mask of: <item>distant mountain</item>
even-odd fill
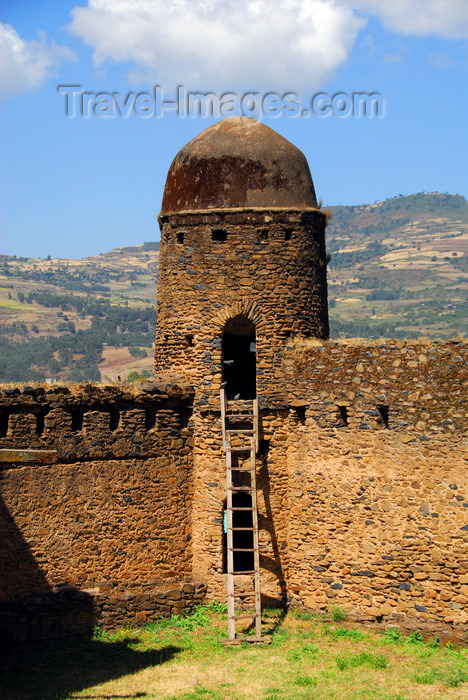
[[[156,319],[155,306],[160,244],[152,242],[132,247],[116,249],[104,254],[79,260],[50,260],[0,256],[0,382],[31,381],[55,378],[61,381],[108,380],[151,372]],[[467,332],[468,300],[468,204],[462,196],[436,193],[402,196],[368,205],[330,207],[331,219],[327,229],[327,248],[330,256],[329,275],[329,299],[332,336],[383,337],[448,337]]]
[[[126,378],[129,373],[152,373],[152,358],[156,324],[155,306],[159,255],[159,243],[151,242],[137,246],[113,250],[108,253],[79,260],[49,260],[0,256],[0,382],[37,381],[53,378],[61,381],[114,380],[119,375]]]
[[[329,289],[331,332],[333,336],[381,337],[414,337],[424,335],[432,337],[447,337],[467,332],[468,301],[468,202],[461,196],[436,193],[402,196],[369,205],[330,207],[332,215],[327,231],[327,246],[331,259],[329,269]]]

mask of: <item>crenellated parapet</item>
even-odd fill
[[[406,434],[408,443],[416,439],[429,442],[441,434],[455,441],[466,437],[468,429],[468,406],[467,401],[468,377],[468,340],[461,338],[447,341],[413,340],[384,340],[368,341],[359,339],[318,342],[310,341],[290,343],[285,353],[284,365],[287,400],[302,421],[308,418],[319,427],[349,431],[365,431],[386,430]]]
[[[91,384],[68,386],[43,386],[0,389],[0,449],[29,449],[56,450],[58,459],[64,462],[73,462],[79,460],[120,459],[125,457],[136,458],[147,457],[157,454],[163,442],[169,437],[174,447],[181,448],[193,394],[191,389],[173,384],[147,383],[137,390],[127,386],[99,386]]]

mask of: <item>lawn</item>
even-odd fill
[[[198,608],[193,615],[162,620],[140,629],[122,629],[110,634],[96,628],[93,639],[78,639],[30,645],[3,653],[0,671],[0,696],[2,700],[90,698],[151,698],[173,700],[216,700],[250,698],[266,700],[296,700],[310,698],[367,699],[468,698],[468,649],[425,639],[417,632],[405,637],[395,629],[380,631],[350,626],[339,609],[332,611],[332,618],[293,611],[285,615],[279,611],[266,611],[263,619],[265,632],[271,634],[270,643],[259,645],[245,641],[238,646],[225,646],[220,642],[226,635],[226,614],[220,604]]]

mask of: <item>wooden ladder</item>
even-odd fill
[[[248,400],[227,400],[225,390],[221,388],[221,411],[223,442],[223,447],[226,457],[226,483],[227,495],[226,500],[227,538],[227,593],[228,615],[228,643],[235,643],[236,639],[235,624],[236,620],[255,619],[255,641],[260,642],[262,638],[261,631],[261,601],[256,479],[256,454],[258,450],[258,399]],[[234,552],[253,552],[253,569],[240,571],[234,568]],[[236,597],[244,599],[255,598],[255,613],[236,615],[235,610]],[[234,547],[234,533],[239,531],[252,532],[252,547]],[[236,578],[243,575],[253,575],[252,592],[236,592]],[[247,527],[238,527],[235,522],[235,512],[251,512],[252,524]],[[233,506],[233,495],[242,492],[250,495],[252,504],[248,506]],[[233,465],[233,455],[242,457],[248,466]],[[244,444],[240,447],[232,444],[234,438],[241,438]],[[251,424],[248,428],[235,428],[236,423]],[[247,475],[248,485],[244,484],[245,479],[243,475]]]

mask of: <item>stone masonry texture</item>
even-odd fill
[[[202,600],[204,588],[191,583],[191,555],[192,449],[193,437],[188,418],[192,395],[187,388],[154,384],[138,394],[115,387],[43,387],[1,390],[0,406],[3,430],[0,447],[56,450],[56,462],[47,465],[1,464],[0,477],[0,616],[4,642],[12,635],[29,638],[42,635],[38,619],[51,634],[82,629],[93,622],[114,626],[122,622],[143,623],[158,614],[179,612]],[[35,631],[24,634],[26,620],[34,621]],[[62,613],[68,600],[68,621],[64,622]],[[75,607],[80,612],[73,617],[69,611]]]
[[[260,441],[256,458],[262,601],[266,605],[325,610],[338,604],[351,618],[468,641],[467,340],[328,341],[325,229],[327,216],[317,207],[311,176],[304,156],[288,142],[253,120],[233,119],[210,128],[180,151],[171,168],[163,203],[155,353],[155,380],[138,385],[0,388],[0,450],[50,450],[41,463],[26,463],[4,452],[0,464],[0,641],[4,643],[88,632],[97,623],[110,629],[192,609],[204,600],[226,601],[224,517],[226,486],[219,389],[237,358],[237,382],[254,351],[256,386],[245,392],[258,396]],[[225,360],[229,342],[239,354]],[[239,583],[251,589],[249,577]],[[238,349],[245,340],[246,356]]]
[[[468,566],[467,423],[467,341],[439,342],[421,341],[293,341],[285,349],[279,383],[283,382],[286,399],[261,410],[261,453],[257,458],[262,590],[264,603],[298,605],[320,611],[339,604],[352,618],[467,639]],[[193,532],[194,572],[208,584],[208,595],[222,600],[225,594],[221,528],[225,483],[219,410],[195,410]]]
[[[302,606],[314,610],[339,605],[354,619],[466,638],[468,590],[468,523],[466,415],[467,342],[391,341],[295,341],[286,344],[280,371],[286,398],[280,403],[272,402],[261,411],[261,453],[257,457],[262,589],[264,604]],[[112,627],[129,622],[137,624],[190,607],[205,598],[225,601],[222,513],[225,496],[225,474],[219,406],[197,406],[196,391],[182,381],[150,384],[140,390],[93,386],[3,389],[0,394],[3,435],[0,447],[57,450],[56,462],[45,465],[3,464],[1,472],[0,617],[5,638],[37,638],[83,629],[95,622]],[[83,420],[72,419],[79,407]]]
[[[222,336],[227,321],[238,316],[248,317],[257,327],[257,392],[261,402],[284,398],[278,371],[281,366],[286,341],[290,337],[328,337],[327,293],[326,289],[325,214],[317,210],[290,211],[226,210],[218,212],[196,212],[162,216],[160,220],[162,235],[158,289],[158,319],[155,355],[155,372],[175,371],[182,373],[196,385],[207,390],[197,392],[198,406],[207,406],[214,396],[218,397],[221,382]],[[227,240],[212,240],[220,231]]]

